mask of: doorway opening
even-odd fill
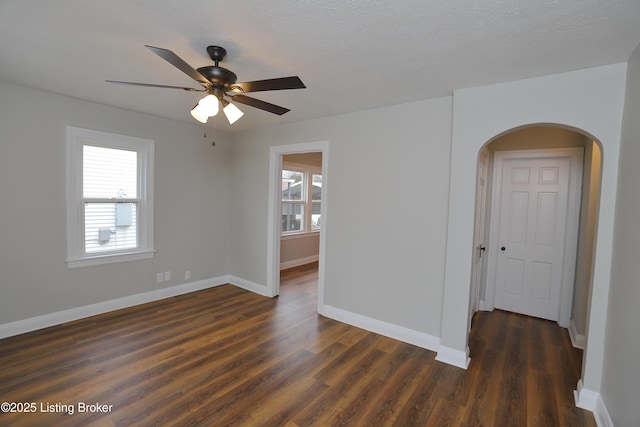
[[[308,152],[306,153],[286,154],[282,156],[281,183],[281,197],[280,210],[282,218],[280,240],[280,292],[294,293],[299,288],[305,288],[307,292],[311,289],[316,293],[315,286],[310,286],[311,282],[317,281],[317,272],[319,256],[319,240],[322,223],[321,207],[322,203],[322,152]]]
[[[514,213],[512,205],[497,202],[502,196],[496,186],[497,177],[505,172],[504,153],[515,153],[535,150],[539,153],[551,153],[555,150],[581,150],[583,154],[581,174],[573,176],[581,188],[581,196],[577,201],[577,212],[568,215],[559,226],[574,229],[575,233],[568,233],[562,244],[574,253],[564,271],[564,278],[571,281],[568,285],[564,284],[557,295],[561,304],[552,310],[559,325],[568,329],[574,347],[585,349],[591,288],[597,219],[599,205],[602,158],[600,144],[578,129],[549,125],[533,125],[508,131],[491,140],[481,149],[478,159],[478,181],[476,199],[476,218],[474,238],[474,256],[470,297],[470,317],[478,310],[493,310],[496,306],[496,285],[504,287],[504,283],[499,285],[496,272],[497,263],[506,259],[507,249],[498,234],[518,230],[514,225],[526,223],[519,220],[510,225],[505,223],[505,217]],[[553,192],[544,192],[540,198],[542,208],[533,207],[533,212],[553,206],[554,197],[549,197]],[[559,224],[552,224],[546,231],[548,238],[556,237]],[[552,272],[542,262],[534,267],[539,274]],[[517,192],[513,199],[522,202],[532,193]],[[524,277],[516,268],[520,263],[515,261],[511,264],[513,277]],[[515,218],[520,220],[528,214],[524,211]],[[515,171],[519,173],[524,169],[510,168],[509,173]],[[550,166],[545,173],[555,170]],[[487,185],[480,185],[482,179]],[[517,288],[512,281],[511,286]]]
[[[280,294],[281,271],[293,268],[304,272],[307,266],[316,269],[317,283],[317,311],[321,312],[324,302],[325,240],[327,223],[328,165],[328,141],[270,147],[268,242],[267,260],[268,264],[267,296],[274,297]]]

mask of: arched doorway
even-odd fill
[[[626,63],[549,76],[455,91],[454,97],[447,233],[444,285],[439,345],[436,359],[465,369],[470,363],[468,343],[468,324],[474,215],[475,177],[479,150],[484,145],[507,131],[535,124],[553,123],[575,129],[597,141],[602,151],[601,190],[593,259],[592,282],[587,320],[588,339],[583,358],[582,376],[577,386],[576,406],[593,411],[598,401],[603,378],[603,366],[606,344],[606,330],[612,263],[621,134],[620,120],[623,111],[626,75]]]
[[[601,152],[600,146],[592,137],[577,129],[545,124],[537,124],[511,129],[493,138],[483,146],[478,155],[478,178],[476,200],[476,217],[474,235],[474,252],[470,307],[470,315],[479,310],[490,310],[494,309],[496,276],[495,271],[498,250],[489,244],[490,236],[497,236],[496,224],[500,221],[495,212],[499,196],[494,185],[480,185],[482,180],[495,184],[498,172],[494,170],[493,160],[505,153],[530,152],[535,149],[537,154],[545,150],[581,150],[584,155],[584,161],[580,176],[573,178],[579,180],[582,191],[582,198],[576,201],[576,212],[568,220],[569,225],[574,225],[577,234],[567,241],[568,249],[575,251],[568,270],[570,283],[564,286],[565,295],[559,294],[562,304],[561,308],[565,313],[558,312],[557,322],[564,327],[568,327],[573,345],[583,349],[586,339],[590,289],[591,289],[598,205],[600,200]],[[488,251],[479,249],[488,247]],[[479,193],[486,190],[486,194]],[[478,220],[479,216],[485,220]]]

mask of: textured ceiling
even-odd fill
[[[173,119],[196,123],[188,112],[202,95],[177,90],[111,85],[103,81],[108,79],[198,87],[195,82],[144,47],[145,43],[172,50],[195,68],[212,64],[204,49],[213,44],[225,47],[228,53],[221,65],[237,73],[239,82],[293,75],[301,76],[308,89],[256,93],[254,97],[290,108],[291,112],[279,117],[241,104],[245,116],[230,128],[223,117],[215,125],[228,130],[244,130],[447,95],[455,89],[524,78],[626,61],[640,41],[640,0],[398,0],[394,1],[326,0],[229,1],[215,0],[118,0],[98,1],[76,0],[0,0],[0,80]]]

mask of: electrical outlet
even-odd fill
[[[163,273],[157,273],[157,283],[162,283],[164,279],[164,277]]]
[[[188,270],[186,271],[185,271],[184,275],[184,279],[186,280],[190,280],[191,278],[191,272],[192,271]]]
[[[168,281],[171,280],[171,273],[170,271],[166,271],[165,273],[164,271],[164,281]]]

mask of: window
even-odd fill
[[[67,203],[68,267],[77,267],[153,257],[153,156],[154,142],[150,140],[71,127],[67,127]]]
[[[282,233],[286,234],[319,231],[321,226],[321,200],[322,178],[320,170],[307,166],[302,165],[284,164],[282,171],[281,187],[282,191],[281,207],[282,211]]]

